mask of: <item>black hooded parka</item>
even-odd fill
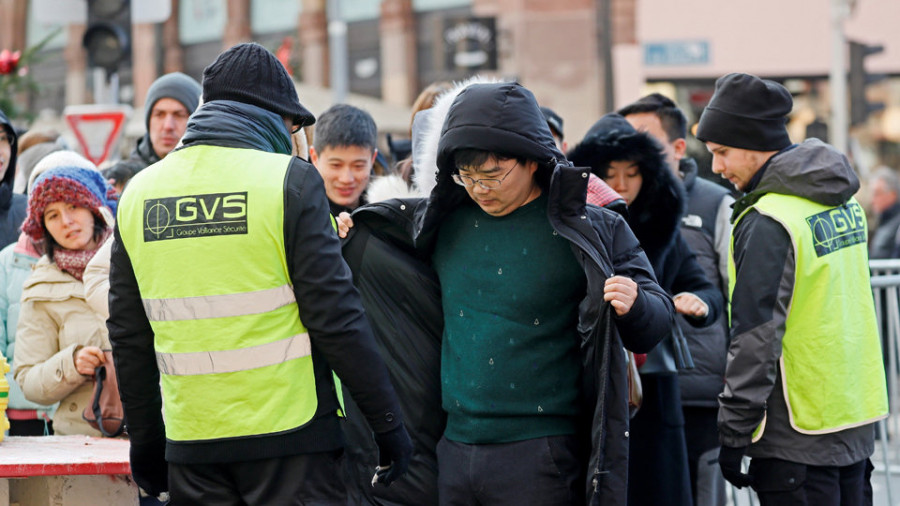
[[[6,115],[0,110],[0,128],[4,129],[8,137],[11,149],[10,159],[0,182],[0,248],[17,241],[21,226],[26,216],[27,198],[24,194],[13,194],[13,185],[15,177],[18,146],[16,131]]]

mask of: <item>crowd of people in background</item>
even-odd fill
[[[82,418],[97,367],[114,357],[131,446],[131,471],[147,505],[169,492],[172,504],[498,504],[547,504],[725,506],[727,484],[754,487],[763,504],[871,504],[873,423],[888,413],[878,330],[868,285],[867,258],[900,258],[900,179],[894,169],[880,168],[869,177],[870,206],[878,224],[870,239],[856,194],[860,184],[846,157],[820,141],[791,142],[784,127],[792,101],[782,85],[743,73],[721,77],[696,135],[713,155],[713,171],[729,180],[735,192],[698,176],[698,163],[687,154],[688,120],[674,101],[656,92],[601,117],[579,141],[565,138],[564,119],[520,84],[481,78],[429,85],[414,103],[407,139],[388,138],[388,158],[379,152],[377,123],[365,109],[338,103],[316,118],[305,108],[281,62],[257,43],[229,48],[204,70],[202,82],[178,72],[159,77],[147,91],[143,134],[128,157],[101,169],[69,148],[58,131],[18,132],[0,110],[0,352],[10,362],[9,435],[102,435]],[[819,221],[840,211],[848,232],[824,232]],[[628,405],[636,381],[644,394],[639,407]],[[169,222],[146,214],[151,205],[166,209]],[[851,294],[853,311],[840,305]]]

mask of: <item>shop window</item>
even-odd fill
[[[227,18],[227,11],[226,0],[179,0],[179,33],[182,44],[187,45],[222,40]],[[296,24],[296,17],[292,20]]]

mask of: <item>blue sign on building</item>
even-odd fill
[[[709,64],[709,43],[706,41],[672,41],[668,42],[644,43],[644,65],[649,66],[690,65],[704,65]]]

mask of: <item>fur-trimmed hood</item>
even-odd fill
[[[516,90],[506,98],[515,99],[522,87],[513,83],[480,76],[473,76],[438,96],[432,107],[416,114],[412,128],[412,156],[413,162],[412,187],[408,187],[397,175],[389,175],[372,181],[367,192],[369,202],[376,202],[393,198],[428,197],[434,189],[438,180],[438,167],[439,145],[452,106],[460,93],[473,86],[507,84],[510,90]],[[516,118],[517,123],[508,124],[505,129],[503,123],[487,124],[499,118],[483,118],[475,111],[466,111],[452,119],[453,136],[480,128],[491,129],[491,138],[497,138],[505,132],[521,132],[530,128],[530,135],[517,134],[516,144],[528,142],[533,148],[529,150],[516,149],[516,156],[536,155],[538,161],[555,159],[562,162],[565,156],[556,149],[552,136],[540,112],[537,108],[537,117]],[[479,101],[470,98],[464,104],[464,108]],[[460,146],[457,139],[453,139],[453,148],[477,146]],[[510,143],[505,140],[498,140],[508,149]],[[551,172],[556,163],[549,164]],[[522,111],[513,106],[511,110]],[[545,127],[546,132],[542,131],[541,126]]]
[[[412,154],[413,160],[413,181],[416,187],[422,192],[422,196],[429,196],[437,183],[439,169],[437,163],[439,146],[443,130],[452,106],[461,92],[473,85],[496,84],[503,82],[498,80],[479,76],[473,76],[440,95],[436,100],[432,108],[422,111],[416,115],[414,122]]]
[[[436,185],[438,169],[436,164],[438,148],[442,129],[453,101],[462,90],[473,84],[497,83],[501,81],[480,76],[475,76],[456,84],[450,89],[437,96],[432,107],[421,111],[415,115],[412,126],[412,153],[413,167],[410,186],[398,175],[393,174],[375,179],[371,182],[367,191],[368,202],[377,202],[395,198],[428,197]]]
[[[686,195],[682,184],[669,168],[659,145],[649,134],[637,131],[620,115],[609,113],[592,126],[583,140],[568,153],[568,159],[576,166],[589,166],[594,174],[603,178],[610,162],[621,160],[636,160],[643,179],[640,191],[628,208],[628,222],[654,266],[673,242],[680,225],[686,206]]]

